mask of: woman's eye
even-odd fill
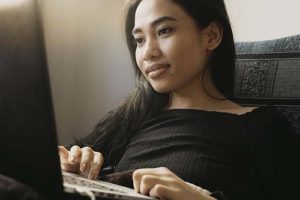
[[[172,30],[171,28],[163,28],[158,31],[158,35],[161,36],[169,33],[173,31]]]
[[[136,44],[139,45],[143,43],[144,41],[144,39],[142,38],[136,38],[134,39]]]

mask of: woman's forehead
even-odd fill
[[[185,17],[186,17],[186,15],[182,8],[170,0],[143,0],[141,2],[137,8],[135,15],[135,27],[139,27],[143,26],[147,24],[150,24],[157,19],[161,17],[166,16],[174,18],[179,20]]]

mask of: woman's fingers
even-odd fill
[[[90,170],[90,163],[92,162],[94,155],[94,154],[93,150],[89,147],[85,147],[81,149],[81,154],[82,154],[81,158],[80,169],[81,172],[88,171]]]
[[[80,171],[86,176],[90,179],[95,179],[98,177],[101,167],[103,163],[103,158],[102,154],[98,152],[94,152],[90,147],[85,147],[81,149],[82,153],[80,168]]]
[[[67,163],[68,161],[69,151],[63,146],[58,146],[59,155],[61,163]]]
[[[208,200],[212,200],[213,198],[209,196],[209,193],[202,192],[203,189],[194,185],[189,184],[181,179],[176,175],[172,172],[166,168],[162,167],[163,168],[144,169],[140,169],[136,170],[133,174],[133,181],[135,190],[140,193],[161,199],[161,200],[170,199],[174,200],[191,199]]]
[[[140,182],[140,193],[147,195],[151,193],[149,192],[157,185],[163,185],[169,188],[170,188],[176,184],[175,179],[167,177],[162,176],[150,175],[143,175]],[[159,187],[158,189],[160,189]]]
[[[89,179],[96,179],[98,177],[99,173],[104,161],[102,154],[98,152],[94,152],[93,161],[92,159],[91,165],[90,172],[88,176]]]
[[[135,171],[134,170],[133,177],[133,182],[134,188],[136,192],[141,192],[141,181],[143,180],[143,176],[147,175],[147,176],[151,175],[159,177],[165,177],[163,178],[169,177],[173,177],[173,179],[179,180],[179,178],[168,169],[164,167],[161,167],[157,168],[151,168],[139,169]],[[150,180],[149,177],[146,177],[146,179],[144,177],[144,181],[146,180],[146,181]]]
[[[161,184],[157,184],[150,190],[149,195],[149,196],[157,198],[160,198],[162,200],[167,199],[165,198],[171,195],[169,195],[170,191],[170,190],[171,189],[166,186]]]
[[[77,166],[75,166],[71,164],[70,165],[68,161],[69,159],[69,151],[63,146],[58,146],[59,155],[60,159],[61,168],[66,171],[73,172],[78,172],[77,168],[75,167]]]
[[[68,151],[65,147],[61,146],[58,146],[60,159],[61,163],[61,168],[66,171],[70,172],[79,173],[82,175],[91,179],[96,179],[98,176],[104,160],[102,154],[98,152],[93,151],[90,147],[86,147],[80,148],[81,147],[75,145],[71,147],[70,151]]]
[[[69,154],[68,163],[71,164],[76,164],[80,162],[81,158],[81,148],[79,146],[75,145],[71,147]]]

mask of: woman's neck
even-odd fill
[[[213,110],[221,110],[227,107],[229,102],[231,102],[224,97],[212,83],[208,78],[205,84],[205,90],[202,84],[197,81],[195,84],[189,84],[189,85],[171,92],[170,91],[169,98],[169,104],[167,108],[168,109],[190,109]]]
[[[221,106],[220,104],[221,104],[228,100],[222,98],[215,98],[207,94],[202,95],[198,93],[196,95],[196,93],[189,95],[184,95],[180,93],[174,92],[170,94],[170,99],[168,109],[196,109],[209,110],[213,110]]]

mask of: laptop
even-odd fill
[[[41,24],[40,5],[38,0],[0,0],[0,133],[0,174],[10,177],[33,188],[37,191],[54,199],[87,199],[122,199],[133,200],[154,199],[143,195],[135,193],[134,190],[110,183],[102,181],[89,180],[78,175],[63,172],[63,177],[60,167],[57,145],[57,141],[55,123],[50,90],[50,86],[45,51],[43,33]]]

